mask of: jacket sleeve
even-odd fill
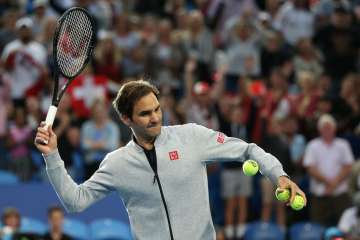
[[[201,147],[201,151],[199,148],[200,159],[205,163],[216,161],[245,161],[249,159],[255,160],[259,164],[260,172],[271,180],[276,186],[277,184],[278,177],[287,175],[283,169],[282,165],[278,159],[269,153],[265,152],[262,148],[253,143],[247,143],[239,138],[228,137],[224,134],[193,123],[193,132],[197,146]]]
[[[58,150],[57,150],[47,155],[43,155],[46,163],[46,170],[50,181],[59,198],[68,212],[79,212],[84,210],[90,205],[103,198],[113,190],[111,182],[112,176],[106,165],[106,157],[101,163],[99,168],[90,179],[79,185],[73,181],[73,179],[68,174],[65,168],[64,163],[59,154]]]

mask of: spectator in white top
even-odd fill
[[[317,27],[321,27],[327,25],[330,19],[330,17],[334,12],[336,7],[342,6],[347,8],[351,8],[352,2],[351,4],[349,0],[319,0],[313,5],[311,9],[314,14],[316,19],[316,23]]]
[[[57,17],[57,15],[49,6],[48,0],[35,0],[32,2],[33,12],[32,19],[34,24],[33,27],[33,32],[34,36],[38,36],[37,35],[42,33],[47,20],[50,17]]]
[[[230,40],[226,48],[226,54],[229,65],[228,74],[238,76],[258,76],[260,73],[260,45],[258,35],[255,30],[251,23],[244,19],[239,19],[239,20],[234,27],[234,37],[229,39]]]
[[[14,100],[22,100],[27,96],[37,94],[41,88],[40,85],[41,81],[46,75],[46,49],[39,43],[33,40],[32,27],[33,29],[33,21],[27,17],[19,19],[16,23],[16,27],[18,31],[18,39],[15,40],[6,45],[2,55],[2,60],[5,64],[5,70],[9,73],[11,86],[11,98]]]
[[[292,0],[294,1],[289,1],[284,4],[279,11],[276,17],[274,24],[275,28],[283,33],[286,41],[291,45],[295,45],[300,38],[312,37],[313,33],[314,17],[307,7],[307,0]]]
[[[310,176],[310,191],[312,195],[310,213],[311,220],[326,225],[335,225],[343,211],[351,204],[347,193],[348,189],[347,181],[349,176],[354,158],[353,154],[348,143],[344,140],[336,137],[336,121],[330,114],[323,114],[318,121],[318,129],[320,136],[310,142],[306,149],[304,160],[304,164]]]
[[[349,187],[349,193],[352,197],[353,202],[353,206],[345,210],[340,219],[338,224],[338,228],[346,235],[346,239],[355,240],[360,239],[360,161],[356,161],[353,165],[352,172],[350,176]]]
[[[215,51],[213,43],[213,37],[210,31],[206,27],[204,21],[204,15],[199,11],[195,10],[189,13],[189,35],[184,41],[184,45],[187,53],[191,58],[195,59],[197,63],[197,67],[196,72],[198,76],[201,80],[209,81],[211,77],[210,78],[210,73],[213,67],[213,62]]]
[[[221,34],[221,40],[223,40],[226,33],[226,26],[225,26],[230,19],[234,19],[238,18],[244,14],[244,12],[249,11],[253,12],[257,11],[257,7],[255,1],[251,0],[214,0],[212,1],[208,1],[209,3],[206,14],[208,18],[213,20],[211,21],[215,21],[214,26],[216,34]]]
[[[354,206],[349,208],[345,210],[340,219],[338,224],[338,228],[343,232],[348,240],[359,240],[360,238],[360,190],[358,193],[354,195],[353,200],[353,202]]]

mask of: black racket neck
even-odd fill
[[[52,100],[52,105],[58,107],[59,102],[60,98],[58,96],[60,81],[59,83],[59,78],[60,74],[58,70],[55,67],[53,75],[54,79],[54,84]]]

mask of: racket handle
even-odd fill
[[[53,105],[52,104],[49,108],[46,118],[45,122],[47,127],[50,125],[52,125],[54,121],[56,115],[57,109],[57,107]]]
[[[45,128],[47,128],[51,125],[53,124],[56,114],[57,110],[57,107],[53,105],[52,104],[49,108],[46,118],[45,123]],[[44,140],[44,142],[40,143],[46,145],[48,144],[48,141]]]

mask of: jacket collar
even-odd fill
[[[166,127],[162,126],[161,129],[160,134],[156,137],[155,142],[154,144],[155,148],[160,146],[164,144],[166,141]],[[132,139],[131,140],[127,145],[132,147],[136,149],[135,150],[139,152],[143,151],[143,148],[139,145],[136,143],[134,135],[132,135]]]

